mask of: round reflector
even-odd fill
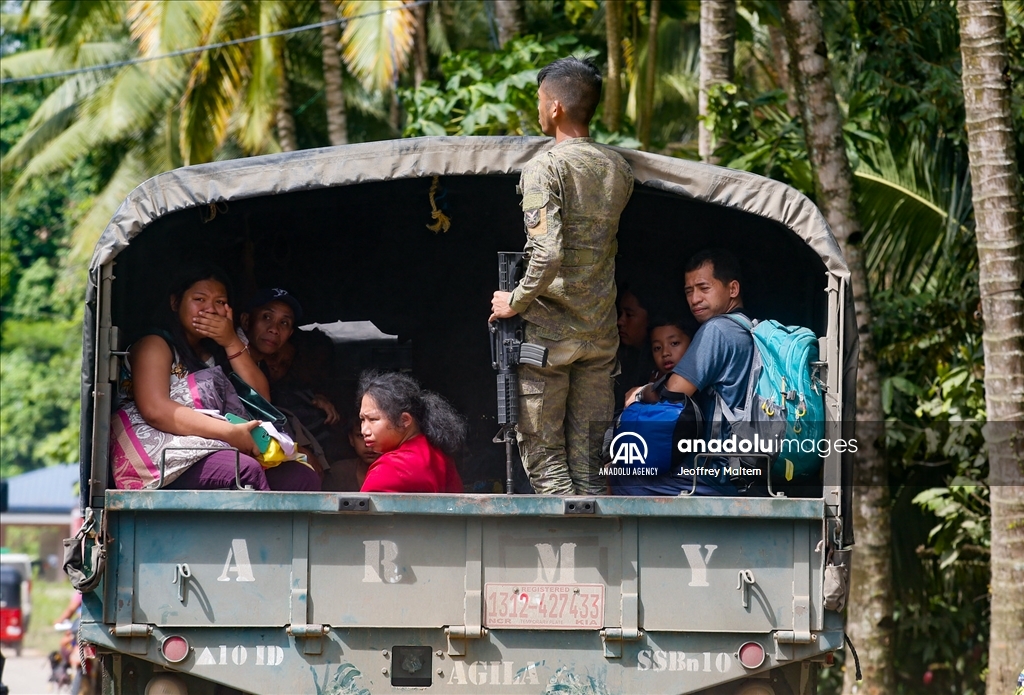
[[[174,663],[178,663],[182,661],[188,656],[190,648],[188,642],[183,636],[173,635],[164,639],[161,646],[161,650],[164,657],[168,662]]]
[[[746,642],[738,649],[738,657],[741,663],[745,668],[752,669],[760,667],[763,663],[765,659],[765,652],[763,647],[757,642]]]

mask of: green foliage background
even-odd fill
[[[988,603],[988,541],[987,458],[979,426],[985,421],[981,333],[956,10],[954,0],[821,1],[834,80],[844,115],[847,150],[854,168],[875,323],[872,330],[880,361],[894,517],[893,562],[896,575],[896,662],[899,693],[947,692],[965,695],[984,692]],[[102,194],[137,138],[152,137],[153,126],[144,128],[14,188],[22,171],[4,167],[0,198],[0,473],[4,478],[35,467],[77,460],[81,322],[85,256],[76,229],[91,211],[112,212]],[[481,0],[436,0],[428,16],[429,71],[418,86],[407,69],[389,92],[368,92],[346,77],[349,141],[428,135],[538,135],[535,87],[537,70],[552,59],[570,52],[607,62],[603,0],[530,0],[523,34],[498,49],[492,5]],[[775,0],[739,0],[735,83],[713,88],[706,125],[713,130],[722,164],[782,180],[814,196],[802,129],[770,46],[781,23]],[[652,99],[652,149],[674,156],[696,158],[699,10],[698,0],[662,0],[656,57],[647,48],[648,0],[624,1],[623,126],[618,132],[593,131],[599,141],[635,148],[639,103]],[[317,35],[305,34],[287,39],[287,71],[300,148],[328,145]],[[124,25],[92,24],[110,18],[96,12],[78,22],[20,24],[4,14],[0,56],[38,48],[81,27],[123,43],[119,50],[132,55]],[[0,103],[0,158],[21,139],[33,114],[61,83],[52,80],[3,88]],[[1024,1],[1005,0],[1018,159],[1024,163]],[[297,0],[292,6],[295,21],[317,21],[317,6]],[[641,77],[649,59],[656,61],[655,93],[645,95]],[[212,158],[242,157],[244,146],[230,137]],[[175,135],[165,135],[163,162],[181,163]],[[823,693],[837,689],[841,663],[822,675]],[[180,116],[172,103],[158,126],[173,128]]]
[[[67,171],[32,181],[11,201],[9,183],[18,172],[4,172],[4,184],[0,191],[0,394],[0,476],[6,477],[41,466],[74,461],[78,458],[79,379],[81,360],[81,299],[84,294],[84,269],[69,266],[66,262],[70,230],[75,220],[87,207],[98,183],[96,167],[84,160]],[[41,95],[30,87],[17,90],[6,90],[0,103],[0,155],[4,154],[21,135],[30,117],[41,101]]]

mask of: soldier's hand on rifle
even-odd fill
[[[498,319],[505,319],[513,317],[518,313],[510,307],[511,292],[496,291],[493,295],[492,300],[492,313],[487,322],[492,322]]]

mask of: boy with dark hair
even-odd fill
[[[668,319],[656,317],[650,321],[649,330],[649,342],[657,376],[661,377],[671,373],[674,368],[681,360],[691,343],[691,336],[682,321],[677,319]]]
[[[527,341],[548,347],[548,367],[519,366],[520,411],[517,439],[525,467],[536,492],[554,494],[601,494],[606,487],[599,473],[602,428],[590,424],[610,421],[614,409],[613,378],[618,340],[616,325],[614,267],[619,217],[633,190],[633,174],[622,156],[596,145],[589,136],[589,123],[600,100],[601,76],[592,62],[571,57],[556,61],[539,71],[538,116],[543,133],[555,137],[555,145],[523,166],[520,183],[528,259],[521,283],[514,292],[494,292],[490,320],[522,314]]]

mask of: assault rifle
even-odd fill
[[[492,367],[497,370],[497,388],[498,424],[502,427],[492,441],[496,443],[504,443],[506,448],[506,494],[513,494],[512,468],[513,464],[511,447],[518,418],[518,382],[516,366],[521,363],[545,368],[547,361],[547,348],[523,341],[523,319],[517,315],[507,319],[499,319],[489,324],[491,347]],[[518,252],[498,252],[499,291],[512,292],[519,284],[524,253]]]

